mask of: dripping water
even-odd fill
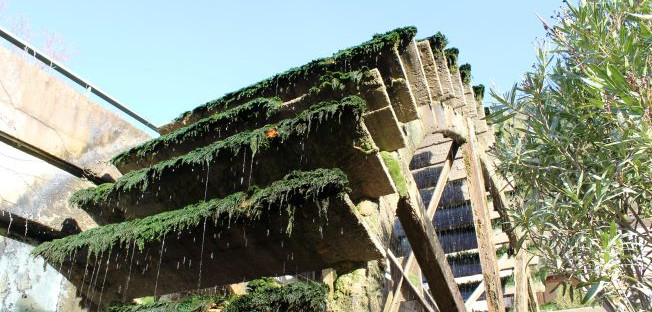
[[[200,289],[201,284],[202,272],[203,259],[205,238],[206,226],[207,218],[204,218],[203,227],[202,239],[201,244],[200,260],[199,265],[199,274],[198,278],[197,289]]]
[[[123,295],[123,304],[126,300],[127,291],[128,289],[131,276],[133,262],[135,253],[136,253],[135,248],[136,248],[136,244],[135,239],[132,244],[133,244],[132,247],[130,263],[129,267],[127,281],[126,279],[125,291]],[[122,286],[123,285],[120,285],[120,290]]]
[[[162,241],[160,253],[158,265],[154,291],[154,298],[158,297],[157,296],[157,293],[158,281],[160,273],[160,269],[163,255],[165,242],[165,234],[167,233],[164,233],[162,239]]]

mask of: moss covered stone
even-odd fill
[[[46,260],[56,263],[62,263],[66,257],[82,249],[86,249],[88,257],[97,256],[114,247],[124,244],[133,244],[142,250],[146,243],[160,241],[167,233],[178,232],[197,226],[204,220],[211,219],[217,225],[229,226],[232,222],[246,220],[253,221],[258,220],[262,212],[279,203],[285,203],[284,210],[290,221],[286,232],[291,233],[292,225],[291,221],[295,208],[288,199],[299,196],[307,201],[319,202],[337,194],[342,195],[350,191],[346,175],[340,169],[318,169],[304,172],[298,171],[290,173],[283,179],[275,182],[265,188],[251,187],[248,192],[239,192],[220,199],[215,199],[187,206],[181,209],[166,212],[140,219],[95,228],[76,235],[42,244],[33,250],[33,254],[43,256]],[[319,205],[325,209],[326,205]]]
[[[467,63],[462,65],[459,68],[460,75],[462,82],[466,85],[470,85],[471,81],[471,65]]]
[[[267,119],[277,114],[283,103],[279,98],[257,98],[246,103],[216,114],[170,133],[161,136],[130,149],[113,157],[111,161],[115,166],[124,163],[137,157],[143,157],[163,148],[168,148],[172,146],[178,145],[189,140],[195,140],[199,138],[212,137],[219,138],[222,132],[227,133],[228,129],[231,128],[231,133],[245,125],[260,118]]]
[[[408,195],[408,191],[407,182],[402,172],[400,164],[398,160],[390,153],[385,151],[381,151],[380,154],[383,160],[396,187],[398,192],[401,197],[405,197]]]
[[[476,101],[482,101],[484,97],[485,90],[485,86],[482,84],[478,84],[480,85],[473,86],[474,98],[475,96]]]
[[[448,68],[451,73],[456,73],[458,69],[458,62],[459,50],[455,47],[444,50],[444,53],[446,57]]]
[[[448,43],[447,39],[441,32],[437,32],[436,34],[430,37],[425,38],[425,40],[428,40],[433,51],[437,55],[444,50]]]
[[[282,142],[292,137],[307,135],[312,127],[326,120],[340,117],[344,114],[352,114],[356,120],[360,120],[365,110],[365,102],[357,96],[351,96],[338,101],[326,101],[313,106],[291,119],[284,120],[276,124],[269,125],[253,130],[242,132],[188,153],[159,163],[150,167],[130,172],[121,177],[114,183],[78,191],[70,199],[71,204],[83,209],[92,209],[92,207],[109,201],[112,195],[134,191],[144,192],[150,183],[159,179],[162,173],[166,171],[172,172],[179,167],[200,167],[210,163],[219,157],[236,155],[242,148],[248,148],[252,157],[262,149],[269,147],[270,140],[278,140]]]
[[[355,69],[359,66],[365,66],[364,60],[375,59],[379,52],[389,48],[395,48],[402,49],[410,43],[416,34],[416,27],[402,27],[383,34],[374,35],[372,39],[358,46],[339,51],[330,57],[315,60],[303,66],[291,69],[252,85],[226,95],[218,99],[206,103],[190,111],[184,113],[173,122],[180,122],[192,115],[202,115],[209,111],[221,110],[245,99],[258,97],[267,94],[277,94],[279,86],[287,86],[316,75],[320,76],[330,72],[342,71],[346,72]]]

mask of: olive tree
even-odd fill
[[[650,222],[652,215],[652,74],[652,2],[648,0],[587,0],[572,4],[566,2],[551,24],[543,22],[548,36],[537,48],[537,63],[508,94],[499,95],[492,91],[492,95],[497,102],[490,119],[501,128],[493,151],[499,160],[499,171],[514,181],[513,201],[508,211],[515,226],[539,256],[548,272],[566,280],[572,295],[581,293],[583,302],[599,300],[624,311],[651,311],[652,285],[652,240]]]

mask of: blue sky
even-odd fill
[[[509,89],[533,63],[535,42],[545,35],[536,14],[548,19],[562,4],[561,0],[527,1],[313,1],[307,0],[283,1],[76,1],[0,0],[4,7],[0,16],[0,24],[6,27],[29,24],[32,41],[40,42],[40,33],[54,32],[73,55],[65,65],[124,103],[142,116],[158,125],[164,124],[183,112],[229,92],[256,82],[274,74],[367,40],[374,34],[402,26],[417,26],[419,39],[440,31],[448,37],[450,46],[460,48],[460,63],[472,64],[473,83],[496,87],[502,91]]]

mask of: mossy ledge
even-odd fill
[[[294,103],[284,103],[278,98],[258,98],[218,113],[132,148],[114,157],[111,162],[124,172],[142,168],[170,158],[185,154],[198,147],[204,146],[239,132],[263,125],[267,122],[277,122],[281,119],[294,117],[306,108],[306,103],[315,102],[321,99],[339,100],[350,94],[358,94],[364,91],[367,86],[365,82],[372,81],[374,77],[368,69],[364,68],[358,71],[344,72],[331,72],[324,74],[300,101],[291,101]]]
[[[470,85],[471,81],[471,65],[467,63],[462,65],[459,68],[460,76],[463,83],[463,84],[468,85]]]
[[[291,198],[299,197],[306,201],[321,202],[334,195],[344,196],[350,191],[346,175],[340,169],[318,169],[311,171],[297,171],[287,174],[284,179],[274,182],[266,188],[251,187],[247,192],[238,192],[223,198],[204,201],[175,210],[161,213],[144,218],[99,227],[68,237],[41,244],[32,251],[34,255],[43,256],[48,262],[62,264],[65,258],[86,247],[88,257],[100,255],[116,246],[127,244],[133,244],[142,250],[147,243],[160,241],[167,233],[178,232],[197,226],[204,220],[210,219],[217,225],[227,226],[236,221],[257,221],[264,211],[282,204],[289,221],[286,231],[290,235],[295,207]],[[325,210],[328,205],[324,202],[320,207]]]
[[[482,84],[478,84],[480,85],[473,86],[474,98],[475,96],[476,101],[483,101],[484,96],[485,92],[485,86]]]
[[[446,37],[440,32],[438,32],[434,35],[423,39],[429,41],[432,50],[436,56],[440,54],[439,53],[443,52],[446,47],[448,43],[448,41]]]
[[[283,103],[279,98],[257,98],[246,103],[208,117],[190,125],[179,129],[175,131],[161,136],[137,146],[117,155],[111,159],[111,163],[115,165],[119,165],[138,157],[144,157],[148,154],[153,153],[162,148],[166,148],[186,141],[209,136],[219,138],[221,133],[226,131],[229,127],[233,130],[244,124],[254,121],[260,118],[268,119],[277,113]]]
[[[289,85],[313,75],[322,75],[328,72],[343,71],[347,71],[351,70],[354,63],[376,57],[378,53],[388,48],[396,47],[394,48],[402,49],[408,45],[416,35],[417,29],[414,27],[403,27],[381,34],[374,35],[372,39],[357,46],[340,51],[329,57],[315,60],[305,65],[294,68],[234,92],[229,93],[220,98],[206,103],[192,110],[184,113],[173,121],[173,123],[183,122],[188,116],[226,108],[244,99],[252,98],[261,96],[266,93],[277,93],[278,87]]]
[[[284,120],[276,124],[269,125],[253,130],[240,133],[198,149],[187,154],[164,161],[150,167],[130,172],[121,177],[114,184],[104,184],[98,187],[81,190],[73,194],[69,200],[72,205],[84,209],[109,201],[109,194],[127,193],[134,190],[142,192],[146,190],[150,182],[158,180],[161,174],[166,171],[172,171],[181,166],[203,166],[223,155],[235,155],[243,148],[249,148],[251,151],[250,155],[254,155],[259,151],[269,146],[269,140],[278,140],[282,142],[293,136],[305,136],[311,129],[313,124],[317,124],[329,119],[338,118],[345,114],[353,114],[356,120],[360,120],[365,110],[365,101],[356,96],[350,96],[338,101],[326,101],[313,106],[291,119]]]
[[[396,187],[398,192],[401,197],[408,197],[408,190],[407,183],[403,175],[399,161],[390,153],[385,151],[381,151],[380,154],[383,160]]]
[[[168,302],[162,301],[140,305],[127,305],[110,307],[103,312],[158,312],[162,311],[171,312],[203,312],[215,307],[223,312],[325,312],[327,308],[326,304],[327,300],[328,287],[324,284],[310,281],[304,282],[297,281],[286,285],[279,285],[271,279],[267,278],[249,282],[248,291],[245,295],[228,297],[211,295],[194,295],[178,302]]]
[[[453,74],[457,72],[458,68],[457,63],[458,65],[458,60],[459,50],[455,47],[444,50],[444,53],[446,58],[449,71]]]

